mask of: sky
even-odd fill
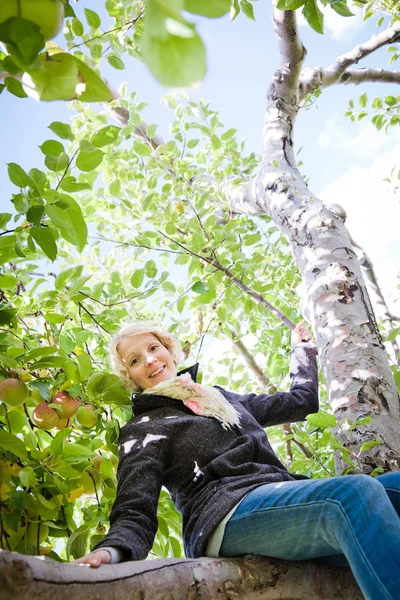
[[[298,159],[303,161],[302,172],[308,176],[311,189],[326,202],[342,204],[348,216],[347,224],[351,234],[372,259],[391,310],[400,313],[398,281],[400,246],[398,227],[400,220],[400,193],[393,194],[384,179],[395,165],[399,167],[400,133],[396,131],[378,133],[367,118],[358,123],[352,123],[344,116],[350,98],[356,100],[365,90],[371,98],[376,95],[399,94],[398,87],[392,84],[368,84],[361,86],[336,86],[324,91],[312,109],[300,111],[296,125],[294,139],[297,149],[302,149]],[[246,151],[262,152],[262,126],[265,107],[265,95],[272,75],[279,65],[278,45],[272,28],[270,3],[266,0],[254,3],[256,23],[241,15],[232,24],[228,16],[214,20],[189,15],[196,23],[207,48],[208,70],[205,80],[198,90],[188,92],[196,100],[203,98],[210,101],[213,108],[220,111],[220,118],[226,128],[237,128],[239,139],[246,138]],[[0,149],[0,175],[1,179],[0,208],[1,212],[13,212],[9,197],[18,190],[8,181],[6,163],[17,162],[28,171],[31,167],[43,168],[44,157],[39,148],[44,141],[55,136],[46,128],[52,120],[67,121],[72,114],[65,102],[40,103],[30,99],[20,100],[4,92],[0,97],[2,143]],[[326,7],[326,34],[322,36],[314,32],[299,15],[300,34],[308,53],[305,66],[328,66],[338,56],[376,33],[376,17],[364,23],[359,8],[355,17],[342,18]],[[126,80],[130,91],[136,91],[139,99],[149,103],[143,114],[147,122],[160,124],[159,133],[168,139],[168,128],[171,114],[165,105],[160,103],[160,96],[167,91],[154,80],[144,64],[125,57],[126,70],[118,71],[105,64],[102,72],[113,87],[117,88]],[[387,50],[380,50],[358,66],[387,67]],[[83,5],[98,11],[103,2],[86,0],[73,6],[78,16],[83,15]],[[100,12],[105,30],[107,26],[106,14]]]

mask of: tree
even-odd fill
[[[315,332],[327,388],[319,415],[311,415],[306,423],[268,432],[292,470],[317,477],[363,472],[373,475],[399,468],[398,401],[399,368],[390,364],[345,223],[345,213],[339,205],[325,206],[312,193],[296,168],[292,138],[298,108],[321,90],[335,84],[365,81],[400,81],[399,73],[354,68],[354,64],[379,48],[400,42],[400,20],[396,20],[372,39],[345,54],[327,69],[302,69],[305,51],[298,36],[295,11],[276,9],[273,17],[283,60],[269,88],[264,131],[264,156],[245,155],[233,129],[223,130],[218,113],[203,101],[196,103],[184,94],[166,94],[164,99],[174,114],[169,141],[160,140],[155,124],[143,124],[141,113],[144,107],[125,87],[101,112],[77,99],[72,106],[75,113],[72,125],[55,121],[48,126],[58,139],[47,139],[41,146],[47,171],[32,169],[27,173],[17,164],[9,164],[9,177],[18,190],[12,199],[14,213],[1,214],[0,256],[1,260],[0,350],[1,378],[22,381],[29,390],[26,400],[13,406],[4,399],[1,405],[1,539],[3,548],[25,554],[46,554],[58,561],[82,555],[104,535],[114,496],[118,430],[130,415],[129,398],[118,378],[108,372],[107,341],[126,319],[156,317],[184,342],[188,360],[197,360],[206,336],[229,339],[255,371],[245,369],[240,353],[220,360],[227,372],[221,375],[212,363],[204,368],[204,379],[244,393],[254,389],[262,367],[256,357],[261,354],[270,378],[259,385],[285,387],[290,329],[301,313],[293,289],[302,281],[305,291],[302,304]],[[161,492],[158,530],[152,556],[182,558],[179,517],[165,491]],[[115,11],[117,32],[141,7],[108,1],[108,11]],[[115,31],[103,36],[112,45],[115,66],[125,48],[134,53],[129,36],[118,40]],[[63,391],[79,401],[79,411],[67,417],[63,410]],[[307,2],[303,11],[315,25],[321,25],[318,4]],[[93,33],[83,43],[98,60],[100,40]],[[82,31],[72,16],[66,40]],[[274,560],[267,573],[289,568]],[[242,341],[247,332],[254,335],[252,349]],[[55,262],[50,273],[45,260]],[[395,111],[392,100],[384,103]],[[340,3],[333,7],[346,11]]]

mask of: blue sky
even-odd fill
[[[300,111],[295,130],[295,145],[304,148],[298,158],[304,162],[303,168],[313,190],[329,200],[341,203],[352,218],[351,224],[353,235],[365,245],[372,258],[382,264],[381,276],[394,291],[400,247],[396,237],[392,240],[385,225],[397,220],[398,198],[387,193],[388,186],[380,183],[395,164],[400,139],[393,131],[390,136],[377,135],[367,119],[353,125],[344,115],[350,98],[356,99],[365,90],[370,96],[400,93],[392,84],[370,84],[361,86],[336,86],[325,91],[319,99],[316,108]],[[205,98],[218,110],[225,126],[237,128],[240,138],[246,138],[247,152],[263,150],[261,133],[265,106],[265,95],[272,75],[279,65],[278,44],[272,28],[270,2],[255,2],[256,23],[242,16],[231,24],[228,16],[215,21],[189,15],[197,23],[207,49],[208,73],[199,91],[192,93],[194,99]],[[66,102],[38,103],[31,99],[20,100],[4,92],[0,99],[2,105],[1,124],[3,144],[0,149],[0,173],[2,184],[0,199],[0,211],[12,212],[9,197],[17,189],[8,181],[6,162],[17,162],[27,170],[33,167],[42,168],[44,158],[38,146],[54,135],[46,127],[54,120],[67,121],[71,115]],[[358,8],[358,16],[348,19],[336,17],[328,7],[330,25],[325,36],[318,35],[306,25],[301,25],[300,34],[308,52],[305,64],[309,66],[327,66],[339,55],[371,36],[376,30],[376,17],[363,24]],[[144,64],[125,57],[126,71],[117,71],[104,62],[103,74],[115,89],[126,80],[131,91],[137,91],[139,99],[150,103],[143,113],[148,122],[160,124],[159,132],[167,138],[170,112],[160,101],[160,96],[167,91],[154,80]],[[365,61],[360,66],[386,67],[388,54],[383,49]],[[97,0],[86,0],[75,7],[78,16],[83,15],[83,6],[96,10],[104,3]],[[381,232],[367,227],[375,222],[376,199],[382,216]],[[366,200],[364,195],[373,189],[368,177],[374,177],[374,195]],[[105,13],[100,13],[106,30],[108,21]],[[356,199],[363,182],[364,188],[362,199]],[[339,33],[343,25],[348,29]]]

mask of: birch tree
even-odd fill
[[[9,24],[0,31],[5,49],[2,59],[4,93],[49,99],[58,93],[47,66],[68,68],[66,97],[73,98],[71,123],[56,121],[48,125],[53,137],[42,142],[44,168],[26,171],[15,162],[8,165],[9,178],[16,187],[10,211],[1,214],[0,253],[0,392],[17,381],[18,394],[11,403],[5,394],[0,408],[1,536],[1,589],[20,598],[52,591],[75,598],[90,597],[88,581],[94,597],[142,597],[161,598],[167,588],[156,572],[162,572],[172,585],[171,597],[303,597],[361,598],[349,571],[263,559],[184,561],[180,533],[181,521],[164,489],[159,502],[159,528],[150,556],[162,562],[119,566],[97,573],[19,555],[45,555],[59,562],[82,556],[104,536],[115,495],[118,431],[131,415],[130,399],[118,378],[109,372],[107,342],[127,319],[156,318],[181,340],[188,365],[202,357],[208,338],[229,340],[232,350],[202,366],[202,380],[243,393],[287,387],[291,329],[303,314],[312,323],[326,386],[321,389],[321,411],[304,422],[267,431],[280,457],[292,471],[318,478],[360,472],[372,475],[399,469],[399,369],[390,364],[382,336],[385,322],[397,320],[385,310],[378,324],[361,271],[368,264],[346,229],[346,214],[339,202],[328,206],[315,196],[297,169],[293,136],[299,109],[323,88],[367,81],[390,85],[389,118],[384,99],[372,109],[396,126],[398,71],[357,66],[381,47],[399,48],[400,23],[395,14],[389,26],[324,67],[306,66],[306,52],[298,33],[296,9],[300,7],[311,26],[322,33],[323,15],[315,1],[278,3],[272,12],[281,59],[269,87],[263,130],[264,154],[246,152],[234,129],[225,128],[216,109],[181,92],[163,95],[171,114],[170,137],[162,140],[155,125],[142,119],[143,104],[125,84],[116,92],[101,77],[102,59],[119,69],[125,53],[138,57],[142,51],[150,68],[158,78],[167,52],[159,61],[149,50],[149,43],[170,44],[192,58],[183,64],[179,77],[201,79],[205,72],[201,40],[181,9],[197,14],[197,2],[172,3],[174,30],[163,8],[158,14],[155,1],[146,5],[114,0],[105,3],[116,27],[102,32],[100,15],[86,9],[87,28],[65,4],[65,39],[69,58],[54,58],[60,49],[37,43],[28,56],[10,35]],[[204,3],[209,18],[227,13],[255,18],[250,1]],[[30,27],[26,38],[39,40],[40,31],[17,20],[12,27]],[[335,2],[331,9],[345,13],[350,10],[345,2]],[[75,407],[70,418],[64,414],[66,404]],[[396,344],[396,326],[388,337]],[[13,575],[18,568],[22,577],[16,582]],[[347,116],[356,118],[353,104]],[[166,75],[178,76],[172,67]]]

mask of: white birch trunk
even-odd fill
[[[387,471],[400,470],[400,403],[388,359],[376,321],[358,261],[345,226],[345,212],[339,205],[325,206],[309,189],[297,169],[293,149],[293,127],[297,116],[299,101],[298,83],[300,69],[305,53],[297,35],[294,12],[275,11],[276,30],[281,43],[282,67],[276,73],[268,92],[264,131],[264,153],[262,166],[256,178],[240,189],[228,191],[232,212],[270,216],[289,241],[304,284],[304,312],[311,323],[314,331],[329,395],[330,405],[339,422],[337,436],[357,467],[352,472],[370,473],[377,466]],[[365,426],[358,426],[351,432],[349,426],[361,417],[372,417],[373,421]],[[381,444],[360,454],[361,443],[381,439]],[[339,475],[349,466],[339,457],[336,462]]]

